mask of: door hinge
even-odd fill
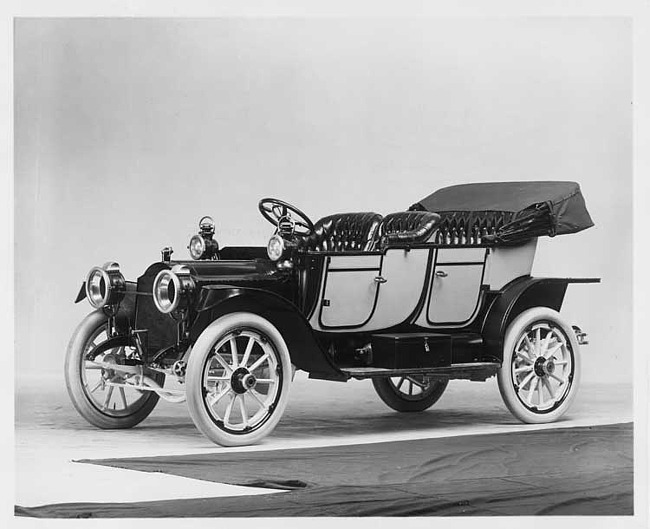
[[[322,306],[327,307],[331,306],[330,305],[330,300],[328,299],[322,299]]]

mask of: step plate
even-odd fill
[[[475,363],[453,364],[444,367],[426,368],[390,369],[386,368],[370,367],[342,368],[341,371],[354,379],[379,378],[409,375],[424,375],[435,376],[436,378],[461,379],[484,380],[495,375],[501,364],[489,362],[477,362]]]

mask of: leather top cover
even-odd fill
[[[593,222],[588,212],[579,184],[566,181],[530,181],[528,182],[507,182],[463,184],[444,188],[437,191],[414,204],[410,209],[435,212],[444,217],[468,217],[466,223],[471,224],[487,220],[498,217],[504,222],[490,237],[495,242],[511,243],[542,235],[553,236],[563,234],[575,233],[593,226]]]

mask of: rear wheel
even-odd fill
[[[123,364],[126,359],[134,355],[135,349],[125,346],[115,347],[97,355],[93,355],[93,350],[108,339],[107,317],[101,310],[90,314],[79,324],[72,337],[68,346],[65,364],[65,377],[68,393],[74,406],[82,417],[95,426],[105,429],[118,429],[131,428],[145,419],[153,410],[160,398],[155,392],[143,391],[128,386],[141,385],[164,385],[164,375],[158,374],[152,379],[114,370],[106,366],[112,364]]]
[[[433,379],[420,375],[410,375],[401,377],[379,378],[373,378],[372,383],[381,400],[391,408],[401,412],[417,412],[426,410],[438,401],[444,392],[448,384],[448,380],[440,379]]]
[[[576,395],[580,373],[580,363],[579,348],[575,334],[570,326],[561,318],[559,313],[551,309],[543,307],[536,307],[523,312],[510,324],[505,335],[502,365],[498,372],[498,384],[504,402],[513,415],[524,423],[546,423],[555,421],[567,411]]]
[[[188,363],[186,381],[188,407],[191,416],[198,429],[213,442],[225,446],[238,446],[256,443],[270,433],[278,423],[286,406],[292,374],[292,365],[287,347],[279,331],[267,320],[255,314],[241,312],[227,315],[216,320],[205,329],[193,346]]]

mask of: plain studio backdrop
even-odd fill
[[[572,180],[580,183],[596,227],[578,234],[539,239],[534,275],[603,277],[601,285],[570,285],[562,313],[589,333],[591,344],[583,349],[583,381],[632,382],[632,55],[631,22],[625,19],[570,18],[502,19],[18,19],[15,24],[15,366],[18,379],[40,372],[62,373],[68,337],[91,306],[72,303],[89,268],[112,259],[120,263],[126,279],[136,279],[167,244],[175,248],[174,258],[187,258],[187,243],[203,214],[215,217],[220,245],[265,245],[274,228],[257,213],[257,201],[266,195],[296,204],[313,219],[343,211],[399,212],[440,187],[465,182],[523,180]]]

